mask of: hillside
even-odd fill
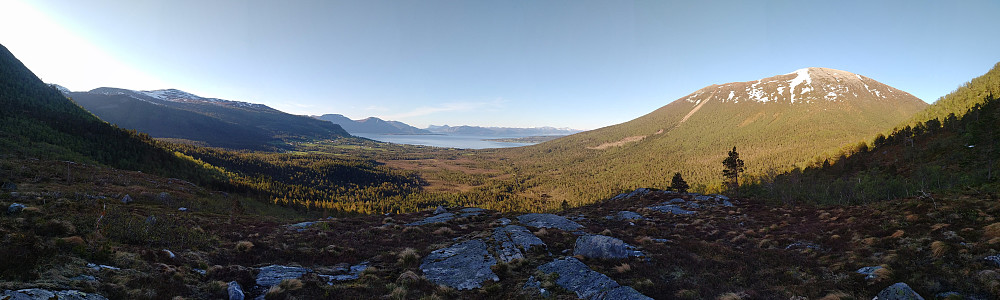
[[[933,119],[945,120],[952,114],[959,116],[964,115],[967,111],[975,106],[991,95],[1000,95],[1000,63],[996,63],[986,74],[973,79],[959,87],[954,91],[945,96],[943,96],[922,111],[916,114],[905,124],[897,127],[901,128],[906,125],[913,125]]]
[[[716,190],[721,180],[721,162],[728,149],[736,146],[747,166],[748,174],[760,175],[807,164],[814,158],[836,154],[842,149],[889,129],[925,107],[925,103],[909,94],[878,82],[870,78],[843,71],[820,68],[810,68],[758,80],[708,86],[632,121],[574,135],[533,146],[500,150],[497,155],[504,158],[520,172],[527,195],[547,195],[557,200],[584,203],[628,189],[652,186],[664,187],[668,184],[669,174],[680,171],[697,190]]]
[[[375,117],[371,117],[359,120],[352,120],[340,114],[325,114],[325,115],[313,117],[320,120],[328,121],[341,126],[348,132],[354,134],[362,133],[385,134],[428,134],[432,132],[426,130],[417,128],[401,122],[395,121],[386,121]]]
[[[7,156],[64,160],[85,163],[100,163],[124,169],[137,170],[172,177],[184,178],[196,182],[208,183],[223,178],[218,172],[205,168],[199,163],[182,157],[154,145],[154,141],[147,135],[114,127],[100,120],[63,96],[60,91],[42,82],[4,47],[0,46],[0,108],[0,154]]]
[[[270,150],[287,148],[287,142],[315,139],[334,139],[350,136],[340,126],[308,117],[288,114],[260,104],[201,97],[175,89],[148,91],[137,91],[113,88],[99,88],[86,92],[71,92],[66,94],[86,109],[104,120],[122,127],[150,134],[153,138],[166,138],[196,141],[210,146],[241,149]]]

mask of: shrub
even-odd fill
[[[285,279],[280,282],[278,286],[283,289],[288,291],[292,291],[300,289],[304,286],[301,280],[297,279]]]
[[[420,255],[418,254],[416,249],[408,247],[401,251],[397,254],[398,258],[398,263],[402,265],[411,265],[416,263],[420,259]]]
[[[239,241],[236,245],[235,249],[239,252],[247,252],[251,250],[254,246],[253,242],[243,240],[245,241]]]

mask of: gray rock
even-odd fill
[[[193,268],[192,271],[201,275],[205,275],[207,274],[207,270],[197,268]]]
[[[624,199],[626,199],[638,196],[643,196],[653,191],[650,189],[644,188],[640,188],[630,192],[624,193],[622,193],[611,198],[610,201],[614,201]]]
[[[510,219],[506,218],[501,218],[495,221],[498,222],[500,226],[504,226],[508,225],[512,222]]]
[[[871,280],[876,278],[878,276],[874,273],[878,270],[884,268],[880,266],[870,266],[868,267],[864,267],[857,270],[856,272],[863,275],[866,275],[865,279],[867,280]]]
[[[522,287],[522,291],[528,294],[537,295],[547,299],[551,295],[550,291],[546,290],[547,289],[541,287],[541,283],[533,276],[530,276],[527,281]]]
[[[667,202],[669,204],[683,204],[687,202],[684,199],[680,198],[674,198]]]
[[[107,298],[98,294],[86,293],[76,290],[70,290],[52,291],[41,289],[24,289],[20,290],[6,290],[0,295],[0,299],[9,300],[83,300],[107,300]]]
[[[634,246],[625,243],[621,240],[616,238],[602,235],[586,235],[578,238],[575,244],[573,255],[581,255],[589,258],[618,259],[637,256],[643,256],[642,252],[635,250]]]
[[[9,192],[13,192],[17,190],[17,185],[11,182],[5,182],[1,185],[0,186],[0,190]]]
[[[579,298],[588,299],[653,299],[637,292],[625,290],[614,291],[622,286],[607,276],[594,271],[578,260],[571,257],[553,261],[538,267],[538,270],[547,273],[554,273],[559,274],[555,282],[559,286],[575,293]]]
[[[959,293],[952,291],[948,291],[950,292],[944,292],[936,294],[936,298],[941,299],[946,299],[950,297],[956,297],[959,299],[963,299],[962,295]]]
[[[178,211],[180,211],[184,212],[188,211],[188,208],[184,207],[180,207],[179,209],[178,207]]]
[[[294,229],[300,232],[304,231],[305,229],[314,225],[321,222],[315,221],[310,221],[308,222],[302,222],[294,224],[293,224],[286,226],[290,229]]]
[[[327,280],[327,284],[330,285],[334,284],[334,282],[341,281],[355,280],[359,278],[361,273],[368,268],[368,262],[366,261],[356,265],[350,266],[349,268],[345,268],[342,272],[346,274],[328,275],[322,274],[318,276]]]
[[[605,217],[606,219],[617,220],[645,220],[645,218],[641,215],[635,212],[629,211],[620,211],[614,215],[610,215]]]
[[[171,251],[167,249],[163,249],[162,251],[167,257],[172,259],[176,257],[176,255]]]
[[[524,227],[515,225],[510,225],[503,227],[495,228],[492,235],[494,252],[498,255],[499,259],[504,262],[509,262],[515,259],[523,259],[526,251],[536,246],[545,246],[544,242]]]
[[[455,218],[455,214],[445,212],[447,213],[438,214],[434,216],[429,217],[423,220],[411,223],[405,224],[407,226],[418,226],[427,224],[440,223],[446,222]]]
[[[471,208],[464,208],[459,211],[460,213],[460,217],[468,217],[481,215],[485,210],[480,208],[473,207]]]
[[[486,243],[477,239],[459,243],[446,248],[436,250],[424,258],[420,267],[426,278],[435,283],[463,290],[483,287],[482,283],[487,280],[498,281],[498,276],[492,272],[491,267],[498,262],[488,253]]]
[[[245,294],[242,288],[239,283],[235,281],[228,282],[227,292],[228,291],[229,300],[245,300]]]
[[[448,212],[447,211],[445,208],[439,205],[437,207],[433,213],[436,215],[444,213]]]
[[[161,202],[167,202],[171,200],[170,194],[166,192],[162,192],[157,195],[156,199]]]
[[[84,273],[83,275],[79,275],[68,279],[75,281],[97,281],[96,277],[90,275],[86,275]]]
[[[546,214],[532,213],[519,216],[517,218],[520,222],[528,226],[539,228],[554,228],[568,231],[572,231],[582,229],[584,226],[560,216],[552,214]]]
[[[997,265],[1000,266],[1000,254],[995,255],[984,257],[985,260],[992,262]]]
[[[131,195],[126,194],[121,200],[122,203],[124,204],[128,204],[135,201],[129,196]]]
[[[311,271],[312,270],[306,268],[276,265],[269,265],[271,266],[262,267],[256,278],[256,285],[264,287],[270,287],[279,284],[282,280],[289,279],[296,279]]]
[[[22,204],[18,203],[12,203],[8,208],[7,212],[9,213],[7,214],[13,214],[18,213],[23,210],[26,206]]]
[[[922,297],[913,290],[905,283],[900,282],[892,285],[882,290],[873,300],[924,300],[924,298]]]
[[[95,271],[99,271],[103,269],[112,270],[119,270],[121,269],[116,267],[105,265],[100,265],[92,263],[88,263],[86,267],[90,268]]]
[[[657,211],[670,213],[674,214],[687,215],[694,214],[694,211],[687,210],[677,205],[669,204],[664,205],[660,205],[648,207],[648,209]]]

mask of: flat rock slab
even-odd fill
[[[463,217],[477,216],[482,214],[485,210],[481,208],[471,207],[473,208],[464,208],[460,210],[459,211],[460,215],[458,216]]]
[[[667,204],[665,205],[660,205],[648,207],[648,209],[657,211],[670,213],[674,214],[687,215],[694,214],[694,211],[687,210],[677,205],[671,204]]]
[[[583,226],[577,223],[560,216],[552,214],[546,214],[533,213],[522,215],[517,217],[518,221],[528,226],[539,228],[554,228],[566,231],[575,231],[583,228]]]
[[[873,300],[924,300],[924,298],[922,297],[913,290],[905,283],[901,282],[892,285],[882,290]]]
[[[630,287],[622,286],[612,279],[605,275],[594,271],[578,260],[571,257],[553,261],[538,267],[538,270],[547,273],[555,273],[559,275],[556,281],[557,285],[575,293],[579,298],[588,299],[653,299],[642,294]]]
[[[458,243],[446,248],[436,250],[424,258],[420,267],[426,278],[438,284],[462,290],[482,287],[482,283],[487,280],[498,281],[498,276],[492,272],[491,266],[496,265],[497,260],[490,255],[487,248],[487,244],[481,240],[477,239]]]
[[[306,268],[277,265],[270,265],[272,266],[261,267],[256,279],[256,285],[263,287],[269,287],[277,285],[283,280],[288,279],[296,279],[301,277],[305,274],[311,272],[311,270]]]
[[[610,215],[605,217],[606,219],[615,220],[645,220],[645,218],[641,215],[635,212],[629,211],[620,211],[614,215]]]
[[[617,259],[639,256],[643,256],[643,253],[635,249],[635,247],[625,243],[621,240],[613,237],[601,235],[586,235],[578,238],[575,244],[574,251],[574,255],[581,255],[588,258]]]
[[[729,198],[723,195],[715,194],[709,195],[697,195],[692,198],[695,200],[701,202],[702,205],[716,206],[733,207],[733,203],[731,202]]]
[[[337,271],[342,274],[334,275],[327,275],[323,274],[317,276],[326,279],[328,285],[331,285],[338,281],[342,281],[355,280],[359,278],[362,272],[368,268],[368,261],[361,263],[357,265],[350,266],[349,268],[343,268]]]
[[[492,237],[493,241],[494,249],[502,262],[509,262],[515,259],[523,259],[526,251],[536,246],[546,246],[543,241],[533,234],[526,228],[522,226],[512,225],[500,227],[494,229]]]
[[[24,289],[20,290],[6,290],[0,295],[0,299],[11,300],[48,300],[52,299],[61,300],[107,300],[107,298],[98,294],[86,293],[76,290],[69,290],[53,291],[41,289]]]
[[[418,226],[427,224],[440,223],[446,222],[455,218],[455,214],[446,212],[444,213],[438,214],[427,218],[423,220],[411,223],[405,224],[407,226]]]

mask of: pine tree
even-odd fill
[[[723,162],[724,167],[723,174],[731,189],[734,190],[736,196],[738,196],[738,192],[739,182],[738,178],[740,173],[745,171],[744,161],[740,159],[735,146],[734,146],[732,151],[729,152],[727,158]]]
[[[681,193],[686,193],[689,187],[689,186],[686,182],[682,177],[681,173],[677,172],[673,176],[671,183],[670,189],[677,191]]]

